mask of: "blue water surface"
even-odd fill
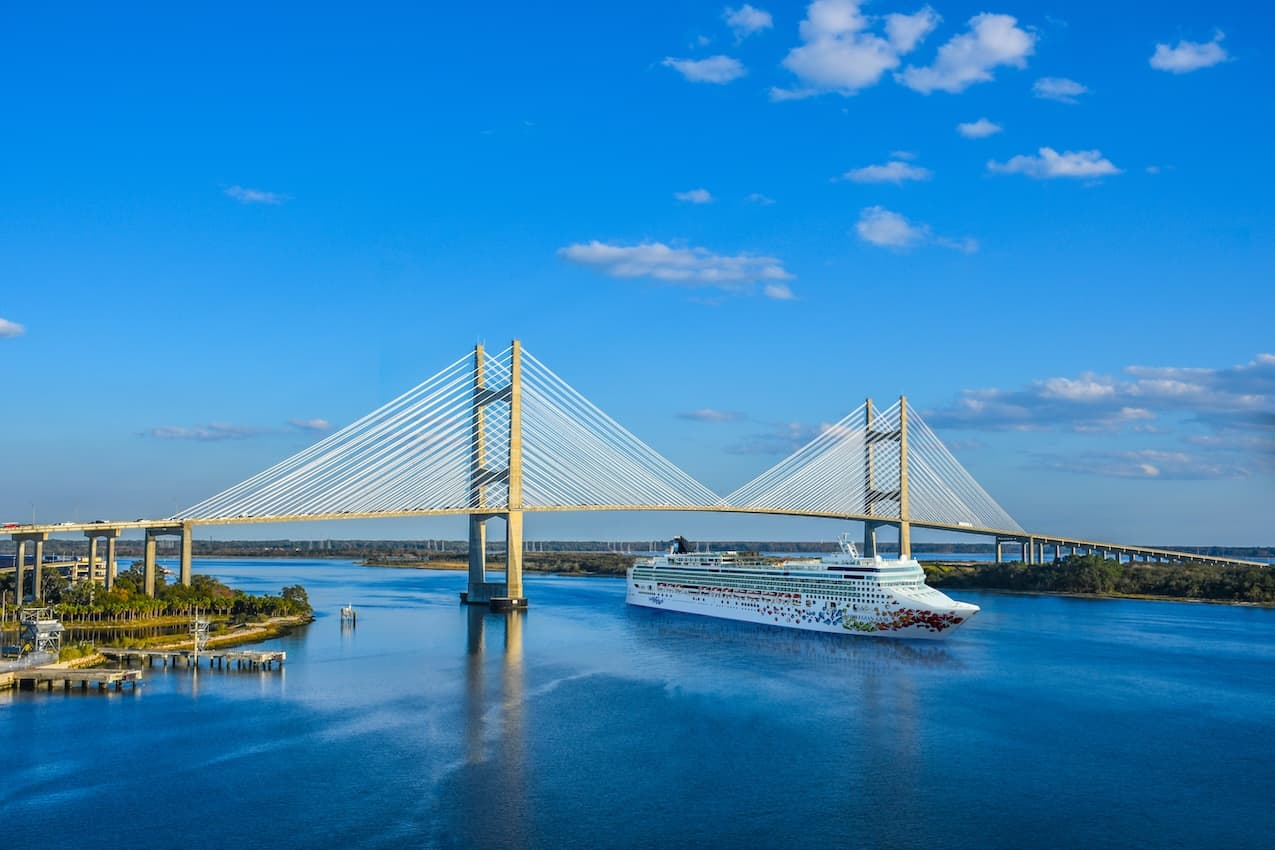
[[[0,803],[9,845],[67,845],[106,841],[136,848],[353,847],[956,847],[1255,847],[1275,845],[1275,611],[1231,606],[959,593],[984,611],[945,642],[938,644],[804,633],[625,606],[622,579],[530,576],[525,584],[533,606],[523,614],[500,615],[457,604],[462,573],[368,568],[341,561],[200,559],[195,569],[259,592],[301,582],[319,613],[311,626],[269,643],[289,653],[283,674],[149,669],[137,694],[0,692],[5,767]],[[356,629],[342,629],[337,613],[348,602],[360,611]]]

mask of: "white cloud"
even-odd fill
[[[1003,128],[984,117],[972,122],[961,123],[957,125],[957,132],[965,138],[982,139],[1000,132]]]
[[[1008,15],[982,13],[970,19],[968,32],[954,37],[939,49],[934,63],[927,67],[908,66],[895,77],[908,87],[925,94],[938,90],[956,93],[975,83],[993,80],[992,70],[998,66],[1025,67],[1027,57],[1034,53],[1036,35],[1018,27],[1016,18]]]
[[[674,198],[685,203],[698,204],[706,204],[711,203],[714,199],[710,192],[703,188],[698,188],[682,192],[674,192]]]
[[[317,432],[329,430],[331,426],[327,420],[320,418],[293,418],[288,420],[289,425],[300,430]]]
[[[211,423],[207,425],[191,427],[168,426],[151,429],[148,433],[151,437],[161,439],[190,439],[202,441],[215,441],[233,439],[243,439],[265,435],[270,432],[255,427],[225,423]]]
[[[1100,150],[1059,153],[1050,147],[1041,147],[1038,156],[1018,155],[1003,163],[989,161],[987,166],[990,173],[1023,174],[1037,179],[1060,178],[1096,178],[1123,173],[1113,163],[1102,157]]]
[[[941,18],[934,9],[927,5],[918,12],[911,15],[893,13],[886,16],[886,33],[891,44],[901,54],[910,53],[931,32],[936,28]]]
[[[6,319],[0,318],[0,338],[11,338],[21,336],[25,331],[25,327],[21,324]]]
[[[716,55],[701,60],[685,59],[670,57],[665,58],[662,63],[665,67],[670,67],[682,74],[687,81],[720,84],[725,84],[746,75],[747,71],[738,60],[724,55]]]
[[[1248,468],[1275,460],[1275,354],[1259,354],[1250,362],[1222,368],[1127,366],[1122,378],[1092,373],[1036,380],[1018,389],[964,389],[952,403],[926,414],[927,421],[937,427],[1001,430],[1054,430],[1146,434],[1169,434],[1174,421],[1207,432],[1188,435],[1184,441],[1229,465]]]
[[[677,248],[657,242],[646,242],[629,246],[609,244],[595,240],[587,243],[578,243],[559,249],[558,254],[568,261],[594,268],[613,277],[626,278],[646,277],[666,282],[692,286],[712,286],[730,292],[748,291],[748,284],[757,282],[774,283],[790,280],[794,277],[786,271],[781,260],[773,257],[748,254],[726,255],[718,254],[701,247]]]
[[[843,175],[844,179],[859,183],[879,183],[888,182],[900,184],[906,181],[920,181],[929,180],[933,174],[929,169],[897,160],[893,160],[883,164],[871,165],[852,170]]]
[[[745,198],[748,202],[764,206],[774,205],[775,200],[761,193],[752,193]]]
[[[746,418],[743,413],[730,411],[723,411],[710,408],[704,408],[695,411],[676,414],[680,418],[711,423],[722,423],[740,421]]]
[[[1067,78],[1051,77],[1045,77],[1037,80],[1033,86],[1033,95],[1038,98],[1053,100],[1064,103],[1073,104],[1077,103],[1077,97],[1089,92],[1088,88],[1079,82]]]
[[[737,41],[773,26],[773,19],[769,12],[757,9],[747,3],[738,9],[726,8],[723,14],[724,19],[735,35]]]
[[[727,453],[741,455],[788,455],[805,445],[829,426],[819,428],[798,422],[772,424],[770,431],[749,436],[742,441],[726,448]]]
[[[1072,455],[1046,454],[1036,456],[1037,464],[1048,469],[1113,478],[1196,480],[1245,478],[1251,473],[1243,467],[1198,456],[1189,452],[1158,449],[1138,449],[1140,450],[1091,452]]]
[[[234,185],[225,189],[224,194],[244,204],[258,204],[277,205],[282,203],[286,200],[286,196],[273,192]]]
[[[899,248],[908,248],[925,240],[927,232],[924,227],[911,224],[904,216],[879,206],[862,209],[856,228],[859,237],[865,241],[882,247]]]
[[[801,88],[789,89],[773,86],[769,90],[769,97],[774,102],[781,102],[795,100],[803,100],[817,95],[821,93],[819,90],[811,88]]]
[[[872,206],[862,210],[855,229],[860,239],[877,246],[900,250],[905,250],[925,243],[970,253],[977,251],[978,245],[974,239],[954,239],[933,234],[929,226],[911,222],[902,215],[879,206]]]
[[[1176,47],[1171,48],[1168,44],[1158,43],[1149,62],[1151,68],[1177,74],[1186,73],[1215,65],[1225,61],[1229,58],[1227,51],[1220,44],[1224,37],[1222,32],[1218,30],[1210,42],[1200,43],[1180,40]]]
[[[937,25],[939,17],[928,7],[912,16],[892,15],[886,18],[886,37],[868,31],[873,22],[861,14],[859,0],[816,0],[809,5],[799,30],[803,44],[790,50],[782,64],[800,79],[803,85],[794,89],[771,89],[771,97],[775,100],[794,99],[824,92],[852,95],[877,83],[885,72],[898,67],[901,54],[909,52]]]
[[[763,288],[763,295],[768,298],[775,300],[793,300],[797,298],[787,283],[778,282],[776,283],[768,283]]]

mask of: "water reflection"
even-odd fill
[[[467,609],[464,721],[465,758],[468,776],[462,778],[463,819],[479,838],[482,846],[516,847],[525,844],[527,822],[525,804],[527,789],[524,708],[525,677],[523,647],[524,611],[496,613],[471,605]],[[499,665],[498,690],[488,702],[488,662],[497,659]],[[499,640],[502,652],[494,658],[488,658],[489,646]]]

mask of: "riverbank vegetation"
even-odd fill
[[[1095,555],[1072,555],[1048,564],[1027,565],[1020,562],[967,564],[925,564],[927,583],[940,588],[994,589],[1027,592],[1089,594],[1108,596],[1141,596],[1264,604],[1275,604],[1275,567],[1257,566],[1215,566],[1199,564],[1160,564],[1122,563]]]
[[[306,591],[301,585],[284,587],[279,595],[256,595],[232,588],[215,578],[205,575],[193,575],[190,586],[167,582],[161,573],[156,575],[155,597],[146,596],[144,567],[136,562],[131,568],[120,573],[109,591],[100,584],[88,580],[72,584],[57,570],[45,570],[43,577],[44,605],[53,608],[58,619],[67,624],[116,624],[133,626],[166,618],[189,619],[196,611],[234,623],[274,617],[292,617],[310,615],[311,608]]]

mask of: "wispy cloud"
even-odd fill
[[[288,425],[302,431],[320,432],[329,430],[331,427],[330,421],[320,418],[293,418],[288,420]]]
[[[1017,19],[1008,15],[983,13],[970,18],[968,32],[954,37],[939,49],[934,63],[926,67],[909,66],[895,76],[901,83],[923,94],[939,91],[957,93],[976,83],[992,81],[994,69],[1001,66],[1023,68],[1034,51],[1037,35],[1017,26]]]
[[[911,224],[904,216],[879,206],[873,206],[862,210],[855,230],[861,239],[877,246],[895,248],[907,248],[924,241],[926,234],[925,227]]]
[[[689,81],[716,84],[725,84],[746,75],[747,71],[737,59],[723,55],[716,55],[701,60],[667,57],[661,62],[664,66],[673,68]]]
[[[1085,453],[1037,455],[1040,465],[1097,475],[1150,478],[1240,478],[1260,470],[1275,471],[1275,354],[1259,354],[1251,361],[1223,368],[1126,366],[1120,378],[1088,372],[1076,376],[1041,379],[1015,389],[992,388],[963,390],[951,403],[926,412],[925,419],[935,427],[947,429],[1047,431],[1110,435],[1108,439],[1155,441],[1153,445],[1130,450],[1104,450]]]
[[[969,238],[957,239],[935,235],[928,225],[910,222],[905,216],[880,206],[870,206],[861,211],[855,230],[860,239],[876,246],[899,250],[905,250],[922,245],[930,244],[970,253],[977,251],[977,241]]]
[[[745,293],[758,281],[776,286],[793,278],[779,258],[744,253],[732,255],[719,254],[702,247],[674,247],[658,242],[645,242],[634,245],[616,245],[595,240],[587,243],[577,243],[559,249],[558,254],[568,261],[593,268],[613,277],[624,278],[650,278],[669,283],[693,286],[709,286],[733,293]],[[764,293],[770,297],[790,298],[791,294],[785,282],[782,289]]]
[[[752,203],[764,206],[774,205],[775,200],[761,193],[753,193],[747,196],[746,200]]]
[[[1033,96],[1042,99],[1047,99],[1069,104],[1074,104],[1078,102],[1077,98],[1081,95],[1088,93],[1089,89],[1081,83],[1067,78],[1051,77],[1045,77],[1037,80],[1033,86]]]
[[[1199,456],[1189,452],[1154,449],[1139,449],[1122,451],[1086,452],[1074,455],[1043,453],[1034,456],[1035,464],[1046,469],[1096,476],[1117,478],[1181,480],[1233,479],[1249,477],[1250,472],[1244,467]]]
[[[1202,43],[1181,40],[1173,47],[1163,43],[1158,43],[1149,61],[1151,68],[1171,73],[1182,74],[1213,66],[1228,60],[1228,52],[1220,45],[1225,34],[1218,30],[1211,41]]]
[[[279,193],[252,188],[245,187],[238,185],[234,185],[223,190],[226,195],[244,204],[255,204],[278,205],[287,200],[287,196]]]
[[[986,118],[981,118],[976,121],[957,124],[957,132],[965,138],[978,139],[985,138],[1001,132],[1003,128],[999,125],[992,122]]]
[[[1103,157],[1100,150],[1082,151],[1067,151],[1060,153],[1050,147],[1041,147],[1038,156],[1018,155],[1005,162],[988,161],[988,172],[1006,174],[1021,174],[1038,179],[1067,178],[1096,178],[1123,173],[1111,161]]]
[[[883,164],[877,164],[866,166],[849,171],[843,175],[843,179],[858,183],[891,183],[900,184],[907,181],[923,181],[931,179],[933,172],[927,168],[916,166],[898,159],[894,159]]]
[[[12,338],[20,336],[25,333],[25,327],[21,324],[0,317],[0,338]]]
[[[791,89],[773,88],[770,93],[773,100],[795,99],[832,91],[847,96],[877,84],[884,73],[900,66],[900,56],[913,51],[938,24],[940,17],[928,6],[913,15],[889,14],[882,19],[870,18],[862,14],[858,0],[815,0],[808,8],[799,30],[802,44],[790,50],[782,64],[799,79],[800,85]],[[882,20],[884,25],[875,32],[871,30]]]
[[[674,198],[679,201],[694,204],[708,204],[713,202],[714,198],[708,190],[703,188],[698,188],[686,191],[674,193]]]
[[[676,414],[680,418],[709,423],[721,423],[742,421],[746,418],[743,413],[731,411],[724,411],[708,408],[704,408],[694,411]]]
[[[773,20],[770,13],[753,7],[747,3],[738,9],[726,8],[723,14],[723,18],[734,34],[737,40],[741,40],[749,36],[773,27]]]
[[[788,455],[805,445],[817,436],[826,426],[813,426],[798,422],[776,423],[767,431],[754,434],[726,447],[726,453],[738,455]]]
[[[236,440],[262,436],[271,432],[250,426],[225,423],[210,423],[202,426],[186,427],[168,426],[151,429],[145,435],[159,439],[180,439],[206,441]]]
[[[1275,354],[1259,354],[1252,362],[1221,368],[1127,366],[1124,379],[1087,372],[1074,377],[1055,377],[1034,381],[1020,389],[965,389],[954,402],[926,414],[932,425],[986,429],[1095,431],[1099,430],[1138,430],[1170,413],[1187,416],[1197,422],[1212,422],[1235,428],[1237,422],[1258,421],[1275,409]]]
[[[795,300],[796,296],[788,284],[781,282],[766,283],[763,288],[763,295],[773,300],[783,300],[781,301]]]

